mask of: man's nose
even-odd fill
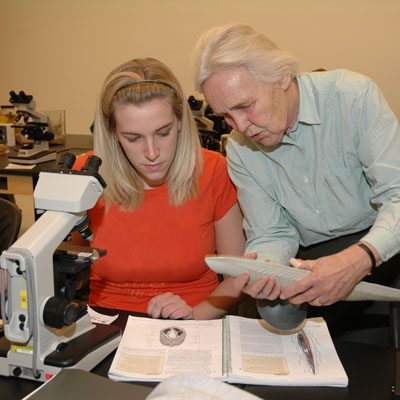
[[[151,139],[150,139],[146,141],[145,146],[145,156],[149,161],[153,161],[157,159],[159,155],[159,150],[155,140]]]
[[[245,114],[239,114],[231,117],[233,122],[235,126],[233,128],[238,131],[242,133],[245,133],[251,124],[251,122],[250,122]]]

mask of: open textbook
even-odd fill
[[[194,320],[162,320],[130,316],[120,343],[108,374],[111,379],[123,381],[160,381],[170,376],[182,374],[198,374],[233,383],[267,385],[306,386],[334,386],[347,387],[348,378],[335,349],[326,324],[322,319],[308,320],[302,331],[307,335],[314,357],[315,375],[297,339],[297,333],[282,335],[269,331],[264,321],[235,316],[228,316],[222,319],[202,321]]]

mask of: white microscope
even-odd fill
[[[37,221],[7,250],[2,253],[0,260],[2,276],[1,299],[1,307],[5,337],[0,339],[0,375],[15,376],[44,382],[62,368],[79,368],[89,371],[118,346],[120,339],[120,329],[114,326],[92,324],[85,305],[81,311],[70,299],[65,286],[58,283],[56,278],[67,274],[60,274],[55,267],[55,255],[60,244],[78,225],[83,232],[82,221],[86,220],[87,210],[93,208],[104,189],[105,183],[97,171],[101,163],[99,158],[91,156],[81,171],[71,170],[75,157],[71,153],[60,162],[58,169],[47,172],[41,172],[34,193],[35,207],[44,211]],[[95,250],[93,254],[76,255],[74,262],[78,267],[86,262],[88,258],[92,261],[100,255]],[[7,275],[8,293],[6,300],[4,279]]]

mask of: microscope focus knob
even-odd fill
[[[70,325],[77,320],[78,313],[76,308],[72,303],[68,302],[65,298],[61,297],[54,296],[49,299],[46,303],[43,312],[43,320],[46,325],[55,328],[60,328]]]

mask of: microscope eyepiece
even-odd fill
[[[71,169],[75,163],[76,157],[74,154],[68,152],[63,154],[58,164],[59,169],[60,168],[67,169]]]
[[[101,165],[102,161],[100,158],[94,155],[90,155],[92,156],[89,156],[85,164],[82,168],[81,171],[85,171],[93,173],[99,172],[98,171]]]
[[[11,104],[19,103],[22,104],[28,104],[32,101],[33,97],[32,95],[27,95],[24,91],[20,91],[18,94],[13,90],[9,92],[10,96],[10,100],[9,100]]]
[[[24,91],[20,91],[19,94],[20,98],[22,101],[23,102],[28,102],[29,98]]]

